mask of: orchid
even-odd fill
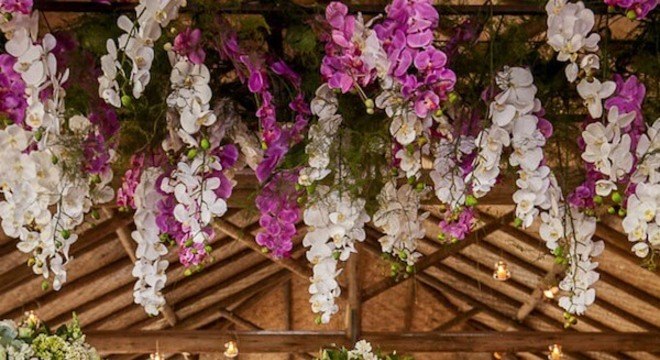
[[[658,0],[604,0],[605,4],[612,6],[617,6],[622,8],[626,10],[626,14],[629,18],[634,19],[643,19],[647,17],[649,13],[655,9],[658,5]]]
[[[347,191],[332,190],[327,186],[319,185],[313,194],[315,199],[304,211],[303,220],[310,229],[303,240],[303,245],[309,248],[306,255],[308,260],[313,264],[313,273],[312,282],[309,289],[311,296],[310,301],[313,311],[320,314],[319,319],[321,323],[328,323],[331,316],[338,311],[338,307],[335,303],[335,299],[340,295],[340,289],[336,279],[340,272],[337,268],[339,261],[347,261],[352,252],[356,252],[355,241],[364,241],[366,237],[364,226],[370,219],[364,209],[365,200],[352,198]]]
[[[106,48],[108,53],[101,58],[102,68],[102,75],[98,78],[99,84],[99,95],[109,104],[118,108],[122,106],[121,86],[118,79],[119,75],[132,86],[132,96],[136,99],[140,98],[151,79],[150,70],[155,56],[153,46],[156,41],[160,38],[162,33],[161,29],[177,18],[181,7],[185,6],[185,0],[140,0],[135,8],[136,20],[132,22],[127,16],[123,15],[118,18],[117,25],[124,33],[116,40],[108,39]],[[118,61],[118,52],[120,52],[131,61],[131,70],[127,75],[122,67],[123,63]],[[196,60],[199,60],[199,52],[195,50],[190,52]],[[184,41],[180,41],[182,47]],[[127,93],[122,96],[129,96]]]
[[[613,94],[616,88],[615,82],[607,81],[602,83],[597,79],[590,81],[586,79],[582,79],[577,86],[577,90],[579,94],[583,99],[585,105],[588,109],[590,115],[594,118],[599,118],[602,114],[602,99],[607,98]]]

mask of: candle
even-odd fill
[[[504,281],[508,280],[511,276],[510,272],[507,268],[507,264],[503,261],[499,261],[499,262],[495,264],[495,270],[493,274],[493,278],[499,281]]]

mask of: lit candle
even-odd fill
[[[150,359],[153,360],[163,360],[163,356],[160,353],[156,352],[157,353],[153,353],[150,355]]]
[[[511,272],[507,269],[507,265],[504,261],[500,261],[495,264],[495,270],[493,274],[493,278],[499,281],[504,281],[508,280],[511,276]]]
[[[556,344],[553,345],[549,347],[550,351],[550,355],[549,353],[548,358],[550,360],[559,360],[563,359],[563,355],[562,350],[560,345]]]
[[[560,291],[559,290],[557,286],[553,286],[543,291],[544,296],[548,299],[554,299],[556,294]]]
[[[235,341],[230,341],[224,344],[226,349],[224,353],[224,355],[228,358],[234,358],[238,356],[239,351],[237,345]]]

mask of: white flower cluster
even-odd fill
[[[364,360],[378,360],[378,356],[373,353],[372,345],[365,340],[359,340],[355,345],[353,350],[348,351],[348,360],[357,360],[359,359]]]
[[[66,280],[65,265],[69,258],[69,248],[77,239],[77,235],[71,232],[82,223],[85,215],[93,205],[110,201],[113,197],[113,190],[108,185],[112,178],[112,172],[108,171],[95,178],[68,173],[79,164],[79,159],[71,157],[68,142],[74,141],[80,143],[90,132],[95,131],[90,121],[82,116],[72,116],[65,124],[69,127],[63,127],[65,90],[61,87],[68,77],[68,69],[62,74],[57,74],[57,61],[51,51],[56,47],[56,39],[50,34],[46,34],[41,41],[37,42],[38,24],[38,14],[27,15],[12,13],[10,21],[2,23],[2,30],[8,38],[6,49],[9,54],[17,58],[15,69],[26,83],[27,108],[25,122],[33,131],[26,130],[17,125],[11,125],[0,131],[0,157],[3,169],[0,173],[0,183],[4,201],[0,202],[0,215],[4,232],[9,236],[19,239],[18,250],[34,255],[29,261],[35,274],[43,275],[47,279],[53,274],[53,288],[58,291]],[[44,99],[41,93],[47,87],[51,91],[48,98]]]
[[[190,163],[183,161],[179,162],[176,169],[169,176],[164,178],[161,184],[161,190],[168,194],[174,194],[177,204],[174,209],[174,218],[181,223],[187,238],[196,244],[206,243],[209,235],[206,230],[214,217],[222,217],[227,210],[227,204],[225,200],[217,195],[215,191],[221,184],[221,180],[217,177],[208,177],[211,171],[222,171],[223,169],[218,157],[200,151]]]
[[[430,114],[425,118],[418,117],[411,105],[406,105],[404,99],[401,94],[401,86],[397,84],[388,85],[392,81],[389,78],[381,79],[381,84],[383,91],[376,97],[375,106],[384,110],[391,121],[389,129],[391,137],[402,147],[393,155],[399,160],[399,167],[405,174],[406,178],[419,178],[422,164],[421,161],[423,155],[429,155],[431,150],[429,142],[425,142],[419,149],[415,149],[414,145],[433,124],[433,119],[440,120],[434,115]]]
[[[533,114],[541,110],[541,102],[535,97],[537,90],[533,83],[533,76],[528,69],[517,67],[505,67],[497,76],[496,81],[501,90],[490,105],[490,117],[493,123],[479,134],[476,143],[480,150],[475,162],[473,172],[469,175],[475,197],[481,197],[491,190],[499,173],[499,164],[504,147],[511,146],[513,150],[508,162],[513,166],[519,166],[517,185],[518,189],[513,196],[516,207],[516,215],[522,222],[522,227],[529,227],[539,213],[539,209],[549,209],[551,200],[548,195],[551,173],[550,169],[541,163],[544,159],[543,150],[546,140],[539,128],[539,118]]]
[[[582,133],[582,137],[586,146],[584,151],[581,156],[584,161],[594,165],[595,169],[606,176],[608,180],[599,180],[597,188],[598,195],[605,196],[609,195],[610,191],[616,188],[615,182],[623,179],[632,169],[634,158],[631,152],[631,138],[629,134],[623,134],[621,129],[626,127],[634,120],[636,113],[632,112],[625,114],[620,114],[616,106],[612,106],[609,111],[606,125],[601,122],[595,122],[588,125]]]
[[[425,229],[422,222],[429,216],[429,213],[419,214],[421,197],[424,192],[419,192],[409,184],[405,184],[397,189],[393,179],[384,185],[378,197],[379,207],[373,217],[374,225],[381,228],[384,235],[379,240],[383,252],[393,254],[410,265],[414,265],[421,255],[416,251],[419,239],[425,237]]]
[[[563,214],[563,218],[553,216],[562,214],[561,209],[558,214],[550,214],[555,220],[562,219],[559,223],[554,220],[555,230],[563,233],[565,238],[569,239],[568,250],[570,257],[569,265],[564,278],[559,285],[560,289],[565,290],[568,294],[559,298],[559,305],[568,312],[572,314],[582,315],[595,300],[596,290],[592,287],[599,278],[599,274],[595,270],[599,263],[591,261],[592,257],[600,256],[604,248],[604,243],[600,241],[594,242],[592,238],[596,228],[596,218],[582,213],[572,207]]]
[[[26,86],[26,97],[28,106],[25,113],[25,123],[34,129],[43,128],[47,133],[60,134],[60,120],[64,111],[64,102],[65,92],[61,85],[68,80],[69,72],[67,68],[62,74],[57,74],[57,60],[51,52],[56,47],[56,39],[50,34],[46,34],[40,42],[37,41],[38,29],[38,15],[36,12],[31,15],[12,13],[12,20],[2,25],[2,30],[8,38],[5,48],[8,53],[17,59],[13,69],[20,74]],[[47,100],[41,101],[41,91],[47,88],[52,89],[52,93]],[[43,148],[49,136],[44,136],[39,148]]]
[[[5,200],[0,203],[0,215],[4,232],[9,236],[20,239],[17,248],[24,253],[32,253],[33,257],[30,261],[34,272],[48,279],[51,272],[54,276],[53,287],[57,291],[66,280],[65,262],[69,259],[69,248],[77,239],[77,235],[71,232],[84,221],[84,215],[91,210],[92,205],[110,201],[113,197],[113,191],[108,185],[112,178],[112,172],[103,173],[96,181],[90,181],[67,174],[55,161],[64,149],[58,146],[53,146],[47,150],[27,151],[33,134],[16,125],[11,125],[0,131],[0,157],[4,168],[0,176],[1,190]],[[79,115],[68,120],[70,125],[77,123],[76,118],[87,120]]]
[[[475,138],[468,136],[460,136],[455,144],[450,138],[442,138],[437,145],[433,167],[430,176],[434,184],[435,193],[437,197],[442,203],[450,205],[451,208],[459,207],[465,203],[466,186],[463,171],[458,164],[462,160],[463,156],[471,154],[475,148]]]
[[[134,198],[136,209],[134,219],[136,230],[130,235],[137,244],[136,255],[137,259],[132,272],[133,276],[138,279],[134,287],[134,295],[135,303],[142,305],[149,315],[158,315],[160,309],[165,303],[165,299],[161,292],[167,282],[166,270],[169,264],[167,260],[161,258],[167,254],[168,250],[159,237],[160,232],[156,220],[158,213],[157,204],[164,197],[157,190],[157,179],[162,173],[162,169],[155,167],[150,167],[143,171],[138,185],[135,190]]]
[[[353,199],[347,191],[331,190],[328,186],[318,185],[313,195],[316,200],[304,210],[303,219],[309,229],[303,241],[303,245],[309,248],[306,254],[308,260],[313,266],[313,273],[309,290],[311,295],[310,302],[315,313],[320,313],[320,319],[322,323],[328,323],[331,316],[338,311],[338,307],[335,303],[335,298],[340,295],[340,288],[336,278],[342,270],[337,270],[339,261],[346,261],[352,252],[356,252],[355,247],[355,241],[364,241],[366,237],[364,226],[370,219],[365,210],[365,201],[361,199]]]
[[[108,39],[107,44],[108,53],[101,58],[102,68],[102,74],[99,78],[99,94],[107,103],[119,108],[122,104],[119,83],[117,79],[118,75],[126,76],[123,67],[124,59],[130,60],[132,64],[130,75],[127,80],[132,87],[132,94],[135,99],[140,98],[151,78],[150,70],[154,59],[154,44],[161,36],[163,28],[178,17],[179,9],[186,5],[186,0],[141,0],[135,9],[136,15],[135,22],[131,21],[126,15],[119,16],[117,23],[119,28],[125,32],[119,38],[116,43],[113,39]],[[125,56],[119,62],[118,55],[119,51]]]
[[[213,125],[217,120],[216,116],[210,108],[209,103],[212,97],[212,92],[209,85],[210,77],[210,73],[207,67],[203,64],[194,64],[185,56],[181,56],[171,51],[168,54],[173,67],[170,77],[172,91],[167,99],[168,106],[178,111],[180,128],[178,132],[179,137],[189,146],[198,146],[198,142],[193,136],[200,131],[202,126],[207,127]]]
[[[308,156],[308,166],[301,170],[299,176],[299,184],[303,186],[309,186],[316,181],[323,180],[331,171],[327,168],[330,164],[330,157],[332,146],[340,126],[343,119],[341,115],[337,113],[338,109],[338,100],[334,91],[326,84],[322,84],[316,91],[316,95],[311,104],[311,112],[318,117],[318,121],[310,126],[309,133],[309,142],[305,149],[305,151]]]
[[[566,78],[572,83],[576,81],[581,69],[583,76],[577,86],[578,93],[583,98],[585,105],[594,119],[602,116],[602,100],[612,95],[616,87],[614,83],[610,81],[603,82],[593,77],[593,73],[601,68],[599,57],[595,54],[598,50],[599,35],[591,32],[595,24],[595,17],[593,11],[585,7],[583,2],[572,3],[567,0],[549,0],[546,6],[548,31],[547,32],[548,43],[558,54],[557,59],[562,62],[570,61],[565,70]]]
[[[640,138],[636,151],[639,161],[637,169],[631,177],[631,186],[635,186],[635,192],[629,196],[626,205],[626,215],[622,223],[624,230],[628,235],[629,240],[635,243],[632,248],[633,252],[641,258],[648,256],[649,252],[660,250],[660,126],[660,119],[657,119],[644,135]]]

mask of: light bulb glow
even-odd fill
[[[495,264],[495,270],[493,274],[493,278],[499,281],[504,281],[508,280],[511,276],[511,272],[508,270],[506,262],[502,261],[500,261]]]
[[[559,290],[557,286],[553,286],[543,291],[543,295],[548,299],[554,299],[556,294],[558,294]]]
[[[229,358],[233,358],[237,357],[239,352],[238,347],[235,341],[234,342],[233,340],[226,343],[225,344],[225,349],[226,349],[224,353],[225,357]]]
[[[550,352],[548,356],[548,360],[560,360],[564,358],[563,355],[562,348],[561,346],[557,344],[553,344],[553,345],[549,347]]]

